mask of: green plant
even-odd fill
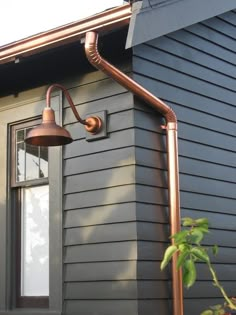
[[[236,299],[228,297],[228,296],[218,279],[209,255],[209,249],[215,256],[218,252],[218,247],[215,245],[210,248],[202,245],[205,235],[209,233],[209,224],[208,219],[204,218],[194,219],[187,217],[182,219],[182,224],[184,228],[179,232],[171,236],[173,240],[171,245],[167,247],[161,265],[161,271],[165,268],[176,253],[178,255],[177,262],[177,268],[182,268],[183,276],[183,283],[186,288],[193,286],[197,278],[196,263],[200,262],[206,264],[212,277],[213,285],[219,289],[224,299],[224,304],[211,306],[210,308],[202,312],[201,315],[229,315],[231,310],[236,310]]]

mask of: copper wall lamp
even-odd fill
[[[85,119],[81,118],[73,102],[69,93],[63,85],[57,84],[52,84],[48,89],[46,95],[46,106],[43,111],[42,118],[42,123],[38,126],[32,129],[28,134],[25,140],[25,142],[32,145],[41,146],[56,146],[68,144],[72,142],[73,140],[69,132],[64,128],[56,124],[55,119],[55,115],[54,111],[51,107],[51,91],[56,88],[61,89],[67,99],[70,106],[78,122],[84,125],[87,132],[93,135],[95,135],[102,131],[103,127],[103,122],[99,116],[91,116]]]

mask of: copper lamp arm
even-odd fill
[[[69,93],[64,86],[61,85],[56,83],[56,84],[51,85],[48,89],[46,95],[46,103],[47,107],[51,107],[51,93],[53,89],[58,88],[62,90],[74,114],[74,115],[76,118],[81,124],[89,126],[90,125],[87,121],[82,119],[79,114],[73,102]]]

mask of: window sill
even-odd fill
[[[21,314],[28,315],[60,315],[63,313],[59,311],[54,311],[46,309],[42,310],[36,309],[27,309],[23,308],[21,309],[16,309],[4,311],[1,310],[0,313],[0,315],[23,315]]]

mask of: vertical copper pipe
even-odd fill
[[[177,125],[177,123],[168,122],[167,125],[167,141],[168,163],[168,170],[169,192],[170,215],[171,217],[171,235],[177,233],[180,229],[180,211],[179,176],[178,153]],[[177,260],[178,256],[174,254],[172,262],[172,277],[173,311],[173,315],[183,315],[183,295],[182,274],[182,270],[177,268]],[[172,244],[175,242],[172,238]]]
[[[146,103],[164,116],[166,120],[167,142],[168,166],[169,195],[170,215],[171,234],[177,233],[180,229],[179,181],[178,156],[177,127],[177,119],[173,110],[166,104],[129,77],[101,57],[97,49],[97,43],[98,37],[97,33],[91,31],[86,33],[85,48],[86,55],[91,64],[109,76],[137,96],[146,102]],[[183,315],[183,300],[182,277],[181,270],[178,270],[176,266],[177,256],[175,256],[173,260],[172,267],[173,309],[173,315]]]

